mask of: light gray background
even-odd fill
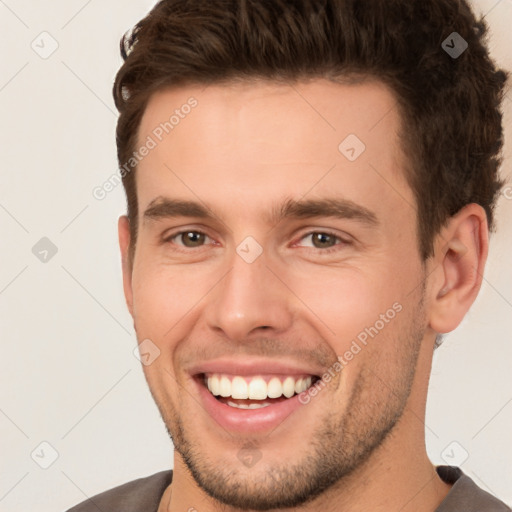
[[[0,227],[1,239],[0,292],[1,372],[0,403],[0,511],[59,511],[115,485],[172,467],[172,446],[133,352],[137,343],[122,292],[116,221],[126,209],[121,185],[100,202],[91,193],[116,171],[114,130],[117,116],[111,96],[112,81],[121,61],[118,49],[119,37],[146,13],[154,2],[149,0],[55,0],[49,3],[24,0],[0,0],[0,102],[1,122]],[[510,266],[512,245],[512,188],[508,188],[498,207],[498,233],[491,238],[491,251],[481,294],[461,326],[449,336],[434,357],[426,424],[427,448],[433,463],[458,463],[469,453],[461,468],[481,486],[512,505],[512,406],[511,363],[512,271]],[[491,49],[499,64],[512,70],[512,0],[481,0],[474,4],[491,25]],[[510,177],[512,142],[512,96],[510,89],[505,103],[506,145],[503,175]],[[59,248],[57,254],[44,264],[32,252],[33,245],[46,236]],[[47,470],[39,465],[52,462],[52,449],[40,443],[49,442],[59,456]],[[44,59],[33,48],[42,53],[50,51],[53,39],[59,44],[56,52]]]

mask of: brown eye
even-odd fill
[[[310,252],[312,251],[319,256],[326,256],[344,249],[352,244],[351,240],[343,238],[337,234],[327,231],[310,231],[310,232],[303,234],[297,245],[305,249]]]
[[[339,237],[335,235],[328,232],[319,232],[310,232],[304,235],[300,240],[305,240],[310,238],[311,242],[309,246],[318,249],[328,249],[335,246],[338,240],[342,241]]]
[[[324,248],[329,248],[334,246],[338,237],[336,237],[328,233],[318,232],[311,233],[312,240],[314,247],[321,249]]]
[[[198,247],[204,244],[206,236],[205,234],[197,231],[187,231],[178,234],[177,238],[180,239],[184,246],[189,248]]]
[[[197,248],[205,245],[206,238],[210,238],[206,234],[200,231],[194,230],[187,230],[183,231],[177,232],[166,238],[164,240],[165,243],[176,245],[179,247],[192,248]]]

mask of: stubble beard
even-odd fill
[[[252,447],[261,451],[264,458],[249,470],[241,468],[241,461],[234,457],[231,466],[226,465],[224,456],[222,464],[208,456],[208,447],[201,443],[200,436],[190,435],[195,429],[188,429],[172,404],[165,405],[153,396],[175,448],[183,460],[198,486],[207,494],[219,502],[235,509],[264,511],[297,507],[313,500],[331,488],[342,488],[347,477],[365,465],[394,429],[402,416],[411,391],[421,344],[425,331],[423,303],[424,295],[405,324],[393,336],[392,342],[396,348],[394,366],[388,374],[385,382],[374,370],[378,361],[370,358],[361,368],[346,408],[342,412],[325,411],[319,425],[304,442],[302,453],[297,461],[289,462],[301,452],[299,451],[282,458],[285,462],[264,465],[265,446],[253,442]],[[371,343],[380,343],[379,338]]]

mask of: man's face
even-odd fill
[[[414,195],[406,183],[398,138],[399,116],[392,94],[380,83],[342,85],[320,80],[293,86],[264,83],[182,88],[152,95],[139,130],[139,143],[157,142],[137,168],[138,237],[132,274],[125,272],[127,294],[139,342],[149,339],[161,352],[143,371],[178,453],[202,489],[221,502],[242,508],[263,509],[296,506],[317,495],[377,456],[389,439],[386,434],[403,423],[403,410],[419,404],[415,390],[422,385],[415,370],[427,323],[424,305],[423,268],[418,251]],[[244,382],[255,392],[274,379],[301,391],[301,377],[325,375],[331,375],[313,386],[317,391],[273,400],[215,398],[205,385],[204,375],[224,377],[223,393],[229,393],[228,381]],[[193,201],[211,216],[172,207],[164,201]],[[181,115],[167,135],[157,128],[178,109]],[[339,206],[337,216],[322,209],[328,199]],[[280,218],[279,213],[287,203],[300,202]],[[181,108],[192,95],[198,103],[192,108]],[[226,403],[255,404],[254,409],[234,407]],[[308,202],[318,202],[316,211],[300,206]]]

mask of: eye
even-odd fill
[[[164,242],[173,243],[178,246],[189,248],[193,248],[200,247],[204,244],[206,239],[211,237],[200,231],[196,230],[185,230],[173,234],[165,239]]]
[[[328,253],[337,250],[337,246],[342,245],[348,245],[350,242],[332,233],[325,231],[314,231],[307,233],[300,238],[300,240],[304,240],[310,238],[312,245],[313,249],[321,249],[323,253]],[[342,243],[336,243],[336,241],[340,241]]]

